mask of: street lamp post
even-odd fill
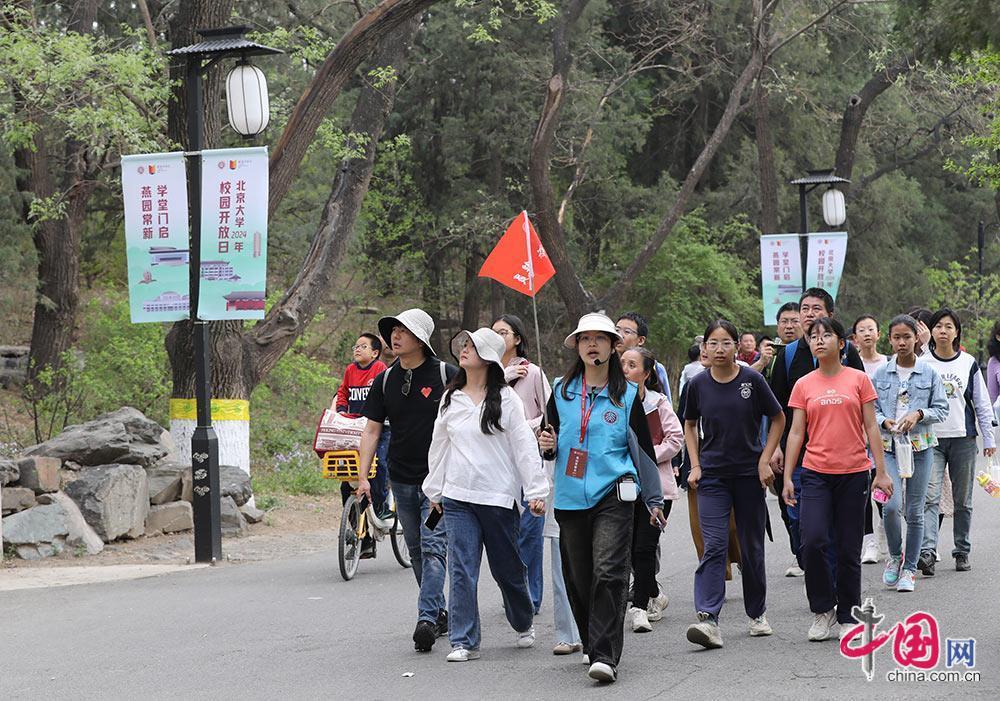
[[[182,57],[186,60],[185,82],[188,149],[186,153],[190,228],[189,263],[189,311],[193,326],[193,347],[196,381],[197,424],[191,440],[195,560],[199,562],[213,562],[221,559],[221,514],[218,439],[212,425],[211,408],[211,380],[209,324],[197,316],[200,286],[201,252],[201,163],[203,116],[202,78],[208,70],[225,58],[239,57],[243,66],[248,56],[284,53],[279,50],[258,44],[244,38],[248,26],[197,30],[203,41],[169,51],[168,55]],[[226,95],[233,127],[234,100],[241,97],[232,90]],[[257,131],[242,134],[251,137],[266,127],[267,120],[265,116]],[[267,104],[265,85],[262,109],[266,116]],[[236,106],[235,110],[238,115],[242,111]]]
[[[800,238],[805,238],[809,232],[808,227],[808,219],[807,194],[819,187],[825,185],[829,186],[822,199],[824,221],[830,226],[839,228],[846,220],[846,210],[844,194],[836,186],[840,184],[848,184],[850,180],[834,175],[834,169],[807,170],[808,176],[793,180],[789,184],[798,186],[800,215],[799,220],[799,232]],[[801,263],[803,276],[802,281],[804,291],[806,287],[806,276],[808,249],[808,245],[802,244],[800,248]]]

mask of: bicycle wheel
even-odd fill
[[[339,561],[340,573],[345,581],[351,580],[357,571],[361,553],[361,544],[357,534],[361,514],[356,497],[352,494],[345,503],[341,520],[339,536]]]
[[[405,541],[403,529],[398,517],[398,514],[394,514],[394,520],[390,530],[390,535],[393,551],[396,558],[400,565],[405,568],[412,567],[408,548]]]

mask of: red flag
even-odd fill
[[[555,270],[528,217],[526,211],[522,211],[514,220],[488,257],[479,272],[479,277],[488,277],[533,298],[544,284],[554,276]]]

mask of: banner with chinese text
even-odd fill
[[[766,327],[776,325],[776,317],[779,307],[788,302],[798,302],[802,289],[802,277],[799,235],[795,234],[761,235],[760,253],[761,267],[761,280],[764,323]]]
[[[183,153],[125,155],[121,158],[124,223],[131,322],[135,323],[150,322],[169,322],[189,318],[189,252],[187,180]]]
[[[808,236],[806,287],[819,287],[825,289],[836,300],[845,260],[848,237],[847,232],[831,232],[827,233],[813,233]]]
[[[235,319],[263,319],[265,306],[268,190],[268,158],[266,147],[208,150],[202,152],[201,262],[198,318],[208,320]]]

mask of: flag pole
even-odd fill
[[[537,355],[537,365],[539,369],[539,383],[541,384],[543,404],[546,396],[542,361],[536,297],[534,287],[534,274],[533,259],[530,234],[530,225],[527,211],[523,209],[522,214],[524,218],[523,228],[525,236],[527,256],[529,291],[531,296]],[[540,428],[545,429],[547,425],[546,416],[546,409],[543,405]]]

